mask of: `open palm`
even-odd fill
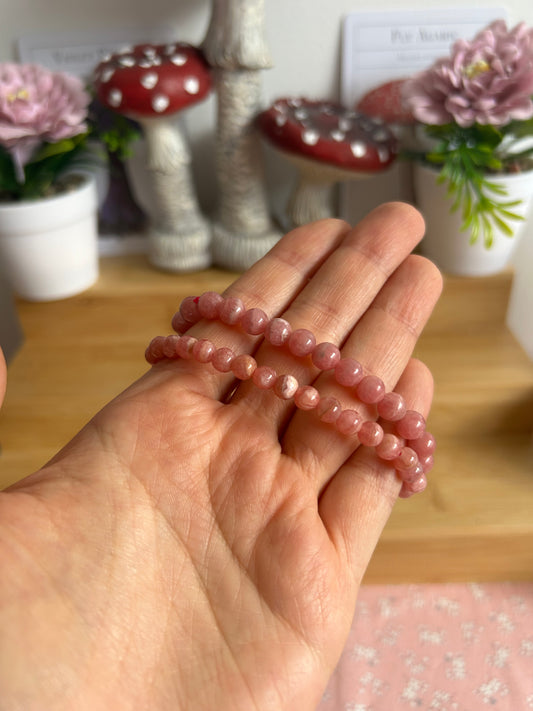
[[[296,411],[290,403],[193,361],[160,362],[98,414],[46,467],[0,496],[0,558],[11,572],[0,581],[0,693],[5,709],[51,709],[250,710],[314,709],[340,654],[350,626],[359,585],[375,545],[401,485],[392,468],[309,412]],[[311,328],[319,339],[341,343],[343,355],[353,356],[405,397],[410,407],[427,413],[432,395],[432,379],[424,365],[409,356],[441,289],[440,275],[426,259],[408,255],[422,235],[423,223],[416,212],[403,204],[391,204],[374,211],[354,231],[338,220],[323,221],[294,230],[227,291],[272,315],[283,315],[293,326]],[[221,323],[201,321],[190,334],[254,355],[258,362],[292,374],[347,403],[360,404],[329,377],[284,351]]]

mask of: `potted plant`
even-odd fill
[[[421,148],[408,153],[416,162],[414,180],[418,204],[426,219],[427,227],[422,250],[446,271],[458,274],[475,275],[495,273],[508,264],[523,229],[533,193],[533,30],[522,23],[509,30],[503,20],[497,20],[481,31],[471,41],[459,40],[452,46],[449,56],[438,60],[428,69],[407,80],[403,86],[403,99],[418,123]]]
[[[18,295],[30,300],[48,300],[66,297],[80,292],[92,285],[98,277],[97,194],[94,177],[82,166],[90,133],[88,110],[91,98],[80,79],[31,64],[0,63],[0,262],[14,290]]]

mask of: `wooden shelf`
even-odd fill
[[[446,277],[442,297],[415,352],[431,367],[436,381],[435,400],[429,424],[438,441],[438,456],[428,489],[423,495],[398,503],[379,543],[366,578],[367,582],[389,582],[533,579],[533,365],[505,326],[505,315],[512,275],[507,273],[488,278],[473,279]],[[210,289],[223,290],[236,276],[216,269],[190,275],[174,275],[152,270],[141,255],[102,258],[100,280],[93,288],[78,297],[51,303],[35,304],[19,301],[18,308],[26,339],[10,367],[6,401],[0,416],[0,488],[32,472],[49,459],[98,409],[147,369],[142,358],[145,346],[155,333],[168,331],[170,319],[183,296]]]

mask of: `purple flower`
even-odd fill
[[[36,149],[44,142],[53,143],[85,132],[87,128],[85,121],[90,98],[79,78],[62,73],[55,73],[37,65],[27,64],[1,63],[0,68],[0,144],[11,153],[18,178],[23,180],[23,166],[30,161]]]
[[[522,23],[508,31],[504,20],[497,20],[476,35],[472,41],[459,40],[453,45],[450,57],[438,60],[427,70],[416,75],[404,84],[404,100],[418,121],[426,124],[437,125],[455,122],[462,127],[469,127],[475,123],[502,126],[513,120],[524,120],[533,117],[533,30]]]

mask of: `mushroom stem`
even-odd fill
[[[334,212],[332,204],[333,200],[333,189],[334,183],[326,180],[322,180],[318,177],[314,179],[307,175],[300,173],[298,177],[297,183],[290,196],[287,210],[291,226],[295,227],[303,225],[313,221],[334,216]]]
[[[153,188],[154,205],[149,234],[149,258],[152,264],[164,269],[174,271],[183,271],[204,268],[210,264],[209,248],[210,238],[210,227],[201,213],[194,188],[190,168],[191,158],[187,144],[176,121],[158,119],[142,119],[147,151],[147,167]]]

